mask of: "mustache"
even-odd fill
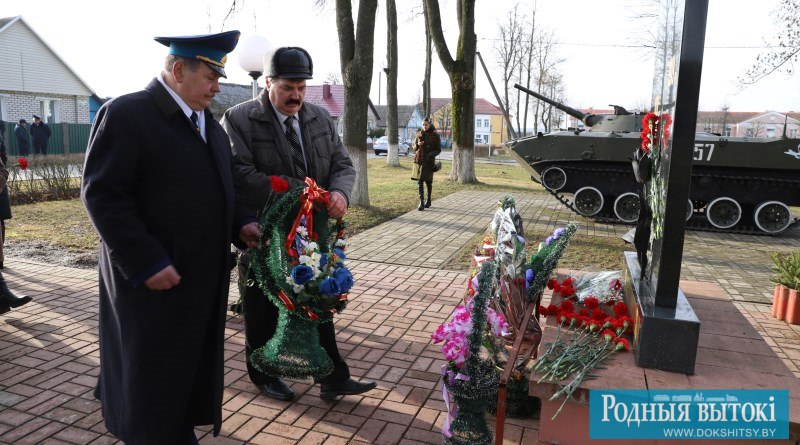
[[[284,103],[287,105],[301,105],[300,101],[297,99],[289,99]]]

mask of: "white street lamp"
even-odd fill
[[[263,74],[264,60],[264,56],[271,48],[270,42],[264,37],[257,35],[252,35],[243,42],[238,48],[238,62],[241,68],[249,74],[253,78],[252,87],[252,92],[253,98],[257,97],[258,91],[257,79]]]

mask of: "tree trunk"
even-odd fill
[[[355,168],[356,174],[356,179],[354,187],[351,193],[350,205],[355,205],[361,207],[369,207],[369,196],[367,176],[368,166],[366,145],[362,148],[346,145],[347,150]],[[359,178],[364,178],[364,180],[359,180]]]
[[[387,156],[387,165],[395,167],[400,167],[398,148],[398,117],[397,82],[398,60],[397,25],[397,16],[395,0],[386,0],[387,10],[387,108],[388,149]]]
[[[477,183],[474,165],[474,124],[475,56],[477,37],[474,31],[475,17],[475,0],[458,0],[456,5],[459,28],[459,36],[456,55],[457,59],[453,59],[443,35],[438,0],[424,0],[428,14],[427,26],[431,33],[441,64],[450,77],[451,86],[453,123],[452,127],[453,155],[453,169],[449,177],[461,183]]]
[[[425,57],[425,68],[423,84],[423,118],[430,118],[431,114],[431,93],[430,89],[432,60],[432,37],[427,25],[428,21],[428,16],[427,3],[423,2],[423,9],[425,21],[426,52]]]
[[[343,84],[345,89],[345,109],[343,115],[343,142],[355,166],[356,176],[354,188],[351,194],[350,205],[369,207],[368,179],[367,174],[367,118],[368,102],[373,72],[374,31],[377,6],[377,0],[359,0],[357,33],[354,25],[351,0],[336,0],[336,16]]]

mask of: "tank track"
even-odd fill
[[[769,233],[761,231],[757,226],[739,224],[729,229],[720,229],[710,224],[702,211],[696,210],[693,216],[686,224],[686,229],[711,232],[769,236],[779,235],[794,229],[800,225],[800,218],[794,218],[786,229],[778,233]],[[598,214],[588,217],[580,214],[574,206],[571,200],[563,194],[544,188],[566,207],[579,216],[590,219],[596,222],[629,225],[634,224],[625,223],[617,218],[612,209],[609,211],[605,206]],[[702,177],[709,177],[716,180],[736,182],[747,181],[759,181],[771,183],[779,183],[800,188],[800,180],[764,178],[697,173],[692,173],[693,178]],[[611,169],[607,168],[599,169],[558,165],[569,177],[571,171],[585,175],[602,175],[617,174],[630,175],[633,179],[633,173],[628,169]]]

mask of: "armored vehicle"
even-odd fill
[[[687,228],[703,230],[757,234],[776,234],[796,226],[800,221],[792,215],[791,206],[800,206],[800,139],[786,138],[724,137],[709,133],[696,133],[689,199],[687,205]],[[638,193],[642,186],[636,182],[629,158],[640,144],[642,114],[629,112],[616,105],[614,115],[586,114],[515,84],[520,89],[580,120],[584,124],[585,130],[558,131],[506,141],[515,159],[529,171],[533,180],[540,183],[563,204],[579,215],[605,222],[635,223],[640,211]]]

